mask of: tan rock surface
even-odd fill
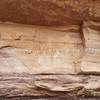
[[[100,75],[99,77],[100,71],[100,0],[1,0],[0,5],[0,64],[0,100],[59,100],[100,100]],[[89,74],[87,75],[77,75],[79,74]],[[20,24],[14,24],[18,22]],[[93,75],[97,73],[99,75]]]
[[[83,72],[92,73],[100,73],[100,24],[99,20],[98,22],[92,21],[94,20],[90,20],[86,22],[84,22],[83,27],[83,36],[84,44],[85,48],[84,46],[84,51],[83,56],[81,60],[81,69]]]
[[[79,0],[33,0],[2,0],[2,2],[0,2],[0,22],[4,22],[0,24],[0,44],[1,50],[2,52],[7,53],[7,49],[5,52],[1,49],[3,49],[8,47],[15,48],[15,50],[13,54],[11,52],[11,56],[15,57],[15,56],[28,68],[27,71],[31,73],[62,73],[67,74],[69,73],[74,74],[78,72],[91,72],[100,73],[100,59],[99,61],[100,55],[100,1],[98,0],[83,0],[85,1]],[[27,24],[40,25],[44,26],[45,24],[45,27],[37,26],[30,26],[14,24],[13,23],[7,24],[9,21],[12,22],[22,23]],[[48,26],[52,26],[53,27],[48,27]],[[5,22],[7,23],[5,24],[3,24]]]
[[[73,74],[84,72],[85,73],[90,73],[99,74],[100,72],[100,53],[99,42],[100,34],[99,30],[91,28],[91,24],[94,24],[99,25],[99,23],[88,21],[90,22],[84,22],[82,30],[82,33],[80,33],[80,28],[77,26],[73,26],[69,25],[68,27],[54,27],[34,26],[14,24],[1,23],[0,26],[0,44],[1,52],[6,53],[9,55],[9,51],[13,49],[13,53],[10,52],[10,55],[14,57],[14,59],[18,58],[21,64],[22,62],[23,66],[21,68],[22,72],[35,73],[48,73]],[[16,69],[15,72],[20,72],[18,71],[17,70],[17,63],[15,60],[15,65],[16,65],[14,69]],[[10,66],[10,62],[8,61],[6,61],[8,64]],[[14,72],[11,70],[10,72],[10,68],[8,68],[10,73],[11,72]],[[12,48],[10,50],[6,49],[8,48]],[[3,64],[2,61],[1,59],[1,64]],[[6,65],[4,66],[8,65],[5,63]],[[83,34],[82,36],[80,35]]]
[[[64,74],[69,73],[76,73],[75,70],[75,61],[76,63],[78,58],[79,59],[81,54],[82,48],[82,42],[80,34],[78,31],[79,30],[78,26],[75,30],[74,28],[69,26],[68,30],[66,26],[66,31],[60,31],[60,28],[55,27],[46,27],[30,26],[26,26],[14,24],[0,24],[0,42],[1,52],[5,52],[4,53],[8,52],[8,55],[10,50],[6,49],[10,47],[13,51],[14,52],[9,54],[12,56],[14,56],[21,60],[19,61],[22,62],[24,66],[20,67],[23,68],[23,73],[24,71],[24,67],[28,68],[26,70],[26,72],[31,73],[60,73]],[[77,32],[70,32],[71,28]],[[7,61],[9,66],[10,66],[10,62]],[[12,65],[14,66],[16,70],[16,66]],[[14,72],[18,72],[17,70]],[[16,61],[15,64],[17,64]],[[1,72],[3,71],[1,70],[0,70]],[[14,47],[14,51],[13,49]],[[10,68],[9,69],[10,71]],[[6,70],[5,71],[6,73]],[[12,73],[12,70],[11,71]]]

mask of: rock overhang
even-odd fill
[[[0,20],[3,21],[10,21],[19,23],[30,24],[37,25],[54,26],[65,26],[71,24],[75,24],[79,25],[83,22],[82,21],[89,18],[90,19],[99,20],[100,15],[99,10],[100,1],[98,0],[83,0],[85,1],[79,0],[2,0],[0,3]]]

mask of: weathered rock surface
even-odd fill
[[[99,18],[100,16],[100,1],[98,0],[65,0],[2,0],[0,3],[0,20],[3,21],[11,21],[19,23],[33,24],[36,25],[52,25],[50,26],[59,25],[59,26],[62,25],[76,24],[79,25],[86,17],[87,19],[90,18],[96,20],[100,20]]]
[[[100,74],[100,0],[1,0],[0,5],[0,22],[1,20],[0,27],[0,100],[15,100],[13,99],[23,100],[38,99],[47,100],[51,99],[52,100],[100,100],[100,76],[86,75],[76,75],[79,74]],[[24,25],[26,24],[32,24],[30,25]],[[14,24],[19,23],[21,24]]]
[[[98,27],[98,29],[94,29],[96,26],[96,24],[99,28],[99,22],[91,21],[85,21],[81,29],[78,25],[71,25],[64,27],[58,27],[36,26],[13,24],[1,23],[0,26],[0,41],[1,61],[1,66],[11,66],[6,70],[5,71],[5,67],[1,67],[4,69],[0,70],[2,72],[11,72],[15,71],[16,72],[20,72],[19,70],[21,70],[21,72],[35,73],[54,73],[67,74],[86,73],[100,74],[100,32]],[[15,69],[12,69],[12,65],[13,67]],[[5,57],[5,55],[9,55]],[[5,58],[5,62],[3,59]],[[13,60],[13,63],[9,63],[12,62]]]
[[[1,74],[0,77],[0,99],[5,100],[32,100],[40,100],[38,99],[47,100],[99,100],[100,94],[100,77],[98,76],[87,76],[79,75],[75,76],[71,75],[32,75],[31,73],[31,75],[23,73],[24,74]],[[96,98],[93,98],[94,97]]]
[[[83,0],[85,1],[79,0],[31,0],[2,0],[2,2],[0,2],[0,21],[5,22],[9,21],[13,22],[29,24],[39,25],[43,25],[47,26],[43,28],[41,27],[37,27],[39,28],[29,26],[26,28],[28,26],[4,25],[0,25],[1,36],[0,39],[0,44],[1,48],[5,47],[9,47],[17,48],[15,52],[18,58],[22,60],[25,65],[30,67],[29,69],[33,68],[34,72],[41,72],[38,70],[42,69],[44,74],[44,72],[49,72],[64,73],[89,72],[93,72],[100,73],[100,36],[100,1],[98,0]],[[54,26],[52,27],[46,27],[48,26]],[[58,26],[64,26],[62,27],[56,27]],[[35,66],[36,70],[35,70],[33,66]]]
[[[46,27],[32,26],[28,26],[13,24],[0,24],[0,38],[1,56],[1,65],[4,66],[4,64],[6,64],[5,66],[9,69],[5,70],[4,69],[3,72],[5,72],[11,69],[11,73],[12,71],[12,67],[13,65],[13,69],[15,66],[15,72],[19,72],[19,70],[23,70],[23,72],[36,73],[60,73],[65,74],[69,73],[74,74],[76,73],[75,69],[76,65],[75,62],[77,62],[81,55],[81,51],[83,50],[82,41],[79,31],[79,27],[77,26],[70,26],[65,29],[58,27]],[[17,62],[13,59],[19,59],[20,63],[22,63],[21,65],[17,64]],[[22,69],[17,70],[17,66]],[[12,66],[11,63],[9,62],[13,62],[13,64]],[[5,58],[5,60],[3,63],[3,59]],[[6,65],[10,66],[10,68],[6,66]],[[5,57],[5,54],[9,56],[7,56]],[[2,68],[6,69],[5,68],[5,67]],[[26,66],[26,71],[25,69]]]
[[[88,21],[83,23],[83,30],[82,28],[83,32],[84,50],[82,59],[81,60],[81,69],[83,72],[92,73],[90,72],[94,73],[97,72],[95,73],[100,73],[100,21],[96,22],[92,20],[90,20]]]

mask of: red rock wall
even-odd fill
[[[1,0],[0,5],[0,20],[3,21],[10,21],[20,23],[30,24],[41,25],[52,25],[50,26],[59,25],[77,24],[79,25],[85,18],[87,18],[95,20],[100,20],[99,18],[100,16],[100,1],[98,0]]]

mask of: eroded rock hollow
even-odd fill
[[[96,75],[94,74],[100,75],[100,0],[1,0],[0,5],[0,73],[7,74],[11,74],[16,73],[20,75],[24,73],[31,74],[43,74],[47,75],[50,74],[54,75],[63,74],[67,74],[66,77],[71,78],[70,87],[68,84],[63,88],[63,80],[65,76],[60,76],[62,79],[59,80],[58,76],[54,76],[57,78],[53,79],[58,82],[58,87],[51,87],[55,84],[51,82],[52,77],[45,80],[46,76],[40,76],[41,78],[44,77],[44,80],[38,78],[39,82],[36,81],[33,86],[42,90],[47,89],[48,96],[54,96],[51,92],[55,92],[59,91],[62,94],[74,91],[78,92],[73,95],[86,96],[100,96],[100,86],[99,77],[92,77],[87,79],[87,84],[82,81],[88,76],[79,76],[76,74],[91,74]],[[90,85],[92,79],[99,80],[96,82],[92,82],[92,85]],[[38,96],[43,96],[42,93],[37,95]],[[37,96],[33,94],[29,91],[32,96]],[[76,80],[74,80],[74,75],[76,75]],[[98,84],[93,87],[93,83]],[[50,78],[50,83],[47,82]],[[70,73],[73,76],[69,76]],[[30,84],[27,81],[26,84]],[[18,91],[18,97],[20,94]],[[11,93],[11,95],[16,96]],[[10,95],[8,93],[8,98]],[[25,74],[27,77],[30,77]],[[60,80],[62,83],[59,83]],[[37,76],[33,76],[37,78]]]

